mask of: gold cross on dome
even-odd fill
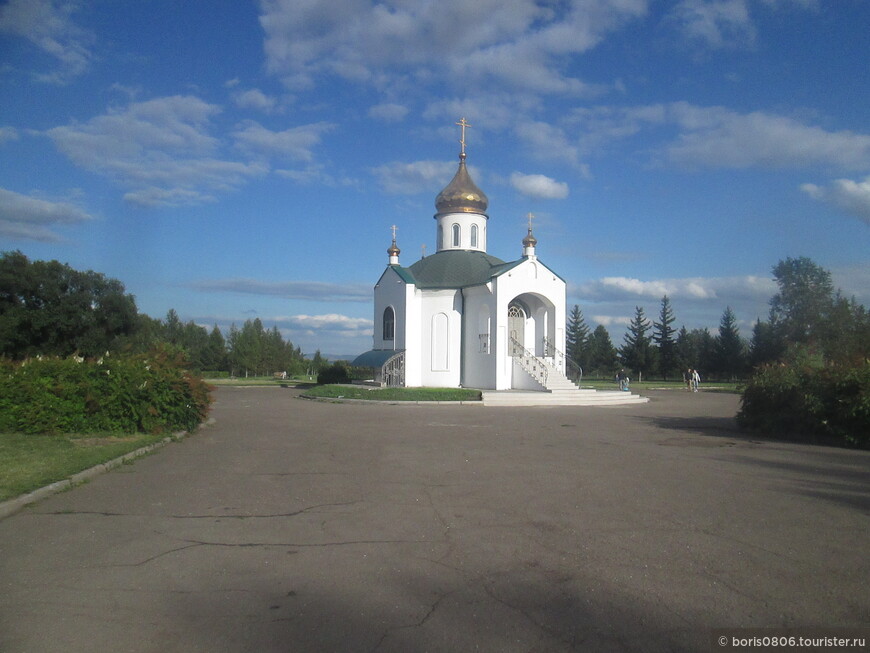
[[[534,217],[533,213],[529,212],[528,215],[528,228],[530,233],[532,230],[532,222],[534,218]]]
[[[461,126],[461,137],[460,141],[461,147],[461,154],[465,155],[466,140],[465,142],[466,128],[471,126],[463,116],[458,123],[454,124]]]
[[[392,225],[391,228],[392,234],[392,238],[394,242],[396,239],[396,235],[397,229],[398,229],[396,225]]]

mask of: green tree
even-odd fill
[[[37,354],[67,356],[75,352],[88,356],[95,356],[109,350],[116,350],[137,327],[137,310],[133,296],[126,293],[122,282],[90,270],[81,272],[57,261],[31,261],[19,251],[0,254],[0,354],[19,359]]]
[[[225,370],[227,363],[226,343],[222,333],[218,326],[215,324],[208,337],[208,342],[203,363],[203,369],[212,371]]]
[[[651,328],[651,324],[645,316],[643,308],[637,305],[635,315],[632,319],[625,334],[622,346],[618,352],[623,365],[630,370],[638,373],[641,379],[644,373],[648,373],[652,367],[654,362],[651,340],[647,333]]]
[[[578,366],[582,369],[588,365],[588,350],[590,334],[590,330],[585,321],[579,306],[575,304],[569,316],[566,333],[566,356]]]
[[[781,358],[785,351],[784,342],[777,335],[771,324],[758,319],[753,327],[753,331],[749,346],[748,361],[749,366],[753,369],[765,364],[771,363]]]
[[[613,373],[618,364],[617,351],[613,345],[607,329],[602,325],[598,325],[592,333],[589,339],[588,352],[588,362],[589,372],[596,375],[610,377]]]
[[[703,375],[708,374],[715,366],[714,360],[715,340],[708,328],[689,331],[683,326],[679,331],[676,343],[677,358],[681,372],[685,373],[688,368],[696,369]]]
[[[830,273],[816,264],[810,258],[788,258],[773,267],[773,276],[780,289],[770,301],[770,321],[779,338],[792,345],[804,345],[813,346],[820,345],[834,305],[834,290]]]
[[[671,326],[675,320],[674,313],[667,295],[663,295],[661,302],[659,321],[653,323],[654,332],[652,338],[658,350],[658,362],[659,372],[665,380],[677,369],[677,350],[674,335],[677,331]]]
[[[732,380],[743,376],[746,366],[746,348],[740,335],[735,314],[729,305],[723,313],[720,323],[718,335],[715,339],[714,350],[715,371],[723,377]]]

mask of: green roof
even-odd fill
[[[405,350],[399,350],[370,350],[356,357],[350,364],[353,367],[379,368],[391,358]]]
[[[415,285],[422,289],[461,288],[486,284],[493,278],[521,263],[522,259],[508,263],[480,251],[464,250],[446,250],[424,258],[407,268],[400,269],[410,275]],[[395,270],[399,266],[393,266]]]

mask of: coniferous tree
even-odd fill
[[[740,336],[735,315],[729,305],[723,313],[720,323],[718,335],[715,339],[714,353],[715,371],[724,378],[732,380],[744,375],[746,358],[744,342]]]
[[[715,339],[706,326],[702,329],[696,329],[691,332],[697,343],[697,361],[692,367],[698,370],[702,374],[709,374],[710,370],[715,367]]]
[[[586,367],[588,363],[588,357],[587,352],[589,344],[590,331],[579,308],[579,306],[575,304],[569,316],[566,333],[566,355],[568,359],[582,369]]]
[[[623,344],[619,351],[621,361],[626,368],[641,375],[649,372],[654,361],[651,341],[647,333],[651,327],[650,323],[645,316],[643,308],[637,305],[635,314],[624,337]]]
[[[591,373],[601,376],[602,375],[609,378],[613,373],[618,364],[617,352],[611,341],[608,331],[603,325],[598,325],[592,333],[589,340],[588,353],[588,366]]]
[[[776,334],[771,324],[758,319],[753,328],[753,332],[749,347],[748,362],[751,368],[755,368],[761,365],[771,363],[781,358],[785,350],[784,343]]]
[[[227,364],[226,343],[222,331],[215,324],[208,337],[208,343],[204,363],[204,369],[212,371],[223,370]]]
[[[695,360],[697,360],[697,352],[694,340],[685,326],[683,324],[677,334],[675,345],[675,356],[677,367],[680,373],[684,374],[688,368],[693,366]]]
[[[659,372],[665,380],[677,368],[677,357],[676,342],[674,338],[676,330],[671,326],[675,320],[674,314],[668,296],[664,295],[661,301],[661,307],[659,321],[653,323],[654,332],[652,338],[658,348],[658,360]]]

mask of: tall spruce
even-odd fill
[[[724,378],[731,380],[742,377],[746,367],[746,357],[745,346],[740,335],[736,317],[730,306],[725,309],[721,319],[718,334],[715,339],[714,354],[714,367],[716,372]]]
[[[661,302],[659,321],[653,323],[654,332],[652,338],[658,350],[658,368],[662,378],[667,379],[677,368],[677,359],[676,342],[674,336],[676,330],[671,326],[675,320],[674,313],[668,295],[663,295]]]
[[[589,339],[588,354],[588,368],[589,373],[610,378],[618,364],[617,352],[611,340],[607,329],[602,325],[598,325],[592,333]]]
[[[582,369],[588,366],[588,357],[587,352],[589,344],[590,330],[585,321],[579,306],[575,304],[569,315],[566,333],[566,355],[568,359]]]
[[[642,307],[636,306],[636,312],[629,325],[619,352],[622,363],[626,368],[641,375],[650,371],[654,361],[653,350],[650,337],[646,335],[651,327]]]

